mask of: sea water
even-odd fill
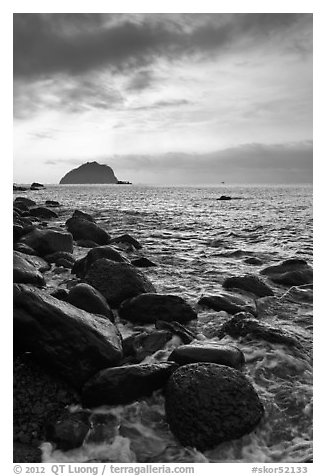
[[[160,293],[176,294],[186,299],[198,312],[197,333],[202,340],[217,340],[217,328],[228,318],[227,314],[197,307],[200,296],[220,293],[225,278],[246,273],[258,274],[262,268],[292,257],[302,258],[312,265],[312,187],[308,185],[278,186],[185,186],[167,187],[132,185],[78,185],[48,186],[43,190],[27,193],[35,201],[58,200],[62,206],[57,225],[62,225],[75,208],[93,215],[100,226],[113,236],[129,233],[141,242],[142,248],[131,256],[146,256],[158,266],[142,270]],[[203,453],[181,446],[172,435],[165,420],[163,394],[158,390],[153,396],[128,405],[98,408],[94,411],[111,413],[117,416],[121,424],[130,428],[127,436],[117,435],[114,441],[94,445],[86,443],[80,448],[66,452],[56,450],[49,442],[42,445],[44,462],[81,462],[92,461],[139,462],[308,462],[312,457],[312,304],[294,295],[282,297],[275,308],[265,304],[264,319],[269,323],[286,329],[301,339],[303,346],[301,350],[256,339],[224,337],[223,342],[235,343],[243,352],[246,359],[245,373],[256,389],[265,407],[265,416],[253,432],[237,440],[219,445],[212,450]],[[173,348],[181,343],[176,336],[163,348],[145,361],[165,361]],[[62,285],[70,277],[63,274],[50,277],[48,288]],[[118,324],[123,336],[133,333],[133,325]],[[261,259],[262,266],[254,266],[244,262],[249,256]],[[281,298],[288,289],[272,284],[276,297]],[[222,195],[228,195],[235,199],[229,201],[217,200]],[[83,256],[88,250],[77,248],[77,256]]]

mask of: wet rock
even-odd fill
[[[21,201],[13,203],[15,204],[13,209],[16,213],[23,212],[29,212],[29,208],[30,208],[25,202]]]
[[[138,364],[105,369],[99,372],[85,384],[82,393],[82,397],[83,405],[90,408],[102,405],[114,405],[130,403],[142,397],[151,395],[153,391],[163,387],[171,373],[176,369],[177,365],[174,363],[165,363]]]
[[[42,273],[43,273],[50,270],[52,268],[51,267],[47,261],[46,261],[42,258],[38,256],[30,255],[32,256],[24,256],[24,259],[27,261],[39,271]]]
[[[28,283],[33,284],[37,286],[44,286],[45,282],[44,278],[40,272],[31,264],[18,252],[14,250],[13,255],[13,282],[18,283]]]
[[[85,440],[85,444],[99,444],[104,442],[110,444],[119,433],[120,422],[116,415],[109,413],[93,413],[89,419],[91,427],[89,431]]]
[[[16,197],[14,201],[14,205],[17,205],[18,203],[22,203],[26,205],[28,207],[36,206],[36,202],[33,200],[26,197]]]
[[[73,236],[74,240],[78,240],[83,239],[94,241],[100,245],[105,245],[109,243],[110,237],[106,231],[94,223],[86,219],[77,217],[72,217],[66,221],[66,225],[67,229]]]
[[[45,205],[48,207],[60,207],[60,203],[58,201],[50,200],[46,200]]]
[[[155,263],[144,257],[142,257],[131,261],[131,263],[133,266],[140,267],[153,267],[157,266]]]
[[[119,263],[103,258],[93,263],[85,277],[85,281],[103,294],[110,306],[117,307],[125,300],[143,293],[155,293],[155,289],[151,282],[138,270],[131,265],[126,263]]]
[[[288,331],[283,328],[274,327],[255,318],[249,313],[242,312],[235,315],[221,326],[218,333],[219,338],[223,338],[225,335],[229,335],[235,338],[248,336],[255,339],[268,341],[274,343],[300,347],[300,344],[296,338]]]
[[[93,263],[101,258],[105,258],[112,261],[119,262],[130,262],[122,256],[119,252],[110,246],[106,245],[104,246],[98,246],[90,250],[85,257],[80,260],[76,262],[72,269],[72,273],[77,275],[77,277],[83,278],[87,273]]]
[[[17,351],[32,351],[36,359],[54,370],[73,385],[78,388],[98,370],[114,365],[121,359],[122,355],[121,337],[115,326],[106,318],[86,312],[46,294],[38,289],[31,286],[15,284],[14,289],[14,346]]]
[[[57,251],[57,252],[44,256],[45,260],[49,263],[54,263],[59,266],[61,265],[60,262],[61,260],[65,260],[69,262],[70,262],[71,266],[68,266],[71,268],[76,260],[72,254],[68,252],[62,251]]]
[[[63,301],[68,302],[68,297],[69,293],[66,289],[62,288],[56,288],[51,294],[51,296],[55,297],[55,298]]]
[[[228,344],[222,344],[214,342],[193,341],[191,345],[183,345],[178,347],[173,350],[168,359],[169,361],[173,361],[181,365],[199,362],[209,362],[228,366],[240,370],[243,366],[245,360],[243,352],[238,347]]]
[[[254,315],[256,315],[256,310],[254,305],[248,305],[245,300],[227,293],[220,293],[222,294],[211,296],[205,296],[201,298],[198,302],[199,305],[205,306],[214,310],[218,312],[220,311],[224,311],[232,315],[242,311],[249,312]]]
[[[131,245],[136,249],[141,249],[142,247],[138,240],[135,239],[135,238],[128,234],[125,234],[118,237],[114,238],[110,240],[110,244],[115,244],[113,243],[120,244],[124,244]]]
[[[216,200],[231,200],[232,198],[233,197],[222,195]]]
[[[37,253],[41,256],[49,255],[58,251],[63,251],[71,253],[73,252],[73,242],[72,235],[68,232],[51,229],[36,229],[24,236],[20,241],[25,244],[36,250]]]
[[[270,296],[274,295],[273,290],[267,285],[256,275],[246,274],[246,275],[234,277],[227,278],[223,283],[223,287],[226,289],[230,289],[235,288],[243,290],[254,294],[259,297]]]
[[[27,255],[37,255],[37,253],[34,249],[27,245],[23,243],[19,243],[19,242],[14,244],[14,250]]]
[[[85,410],[72,413],[65,412],[58,420],[47,425],[46,430],[46,439],[52,443],[55,443],[56,447],[65,451],[81,446],[85,438],[91,427],[89,420],[90,412]]]
[[[154,331],[146,331],[139,334],[134,335],[130,336],[123,340],[122,344],[123,346],[123,352],[124,356],[123,363],[139,363],[147,357],[153,354],[157,351],[163,348],[168,341],[172,338],[172,332],[165,330],[158,330]]]
[[[288,300],[295,302],[312,303],[313,301],[313,288],[312,284],[308,284],[306,285],[298,286],[294,286],[289,289],[282,297],[281,299],[285,301]]]
[[[94,241],[90,240],[78,240],[76,243],[77,246],[88,248],[92,248],[100,246]]]
[[[31,185],[30,189],[33,190],[37,190],[45,188],[43,184],[35,182],[34,181]]]
[[[13,368],[13,424],[14,442],[18,442],[30,445],[37,446],[45,437],[46,426],[48,422],[57,419],[64,411],[65,406],[81,402],[79,396],[71,386],[44,369],[41,365],[37,364],[30,354],[25,354],[14,359]]]
[[[171,430],[182,445],[196,448],[201,451],[210,449],[223,442],[239,438],[253,430],[262,418],[264,411],[263,406],[255,390],[247,378],[240,372],[229,367],[212,363],[196,363],[183,366],[176,370],[169,379],[166,389],[166,397],[165,406],[167,420]]]
[[[58,216],[54,211],[49,209],[50,208],[42,207],[31,207],[29,211],[30,215],[38,218],[45,219],[49,219],[58,218]]]
[[[84,219],[91,222],[95,223],[95,220],[91,215],[81,211],[77,209],[76,209],[73,214],[72,217],[75,218],[79,218]]]
[[[80,283],[70,289],[67,299],[67,302],[79,308],[91,313],[95,314],[99,314],[105,316],[113,322],[114,318],[113,314],[105,299],[100,292],[95,289],[91,286],[85,283]]]
[[[13,227],[13,243],[16,243],[24,234],[24,230],[23,226],[16,224],[14,224]]]
[[[261,259],[254,257],[249,257],[244,260],[244,263],[256,266],[258,266],[263,264],[263,261]]]
[[[158,320],[155,323],[155,327],[160,330],[168,330],[173,334],[181,338],[182,342],[185,344],[187,344],[191,342],[195,339],[196,339],[196,334],[191,331],[181,324],[175,321],[169,322]]]
[[[289,286],[297,286],[307,284],[311,284],[313,281],[313,270],[311,266],[304,260],[295,258],[283,261],[282,263],[264,268],[260,273],[269,277],[274,283]]]
[[[147,293],[145,294],[141,294],[125,301],[121,304],[118,311],[121,318],[133,322],[146,323],[144,324],[154,323],[158,320],[173,321],[184,323],[197,318],[197,314],[186,301],[179,296]]]

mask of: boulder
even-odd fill
[[[23,226],[17,224],[13,224],[13,243],[16,243],[24,234],[24,230]]]
[[[124,356],[123,363],[139,363],[147,357],[153,354],[157,351],[162,349],[165,345],[172,337],[172,333],[167,330],[155,330],[153,331],[146,331],[138,334],[132,335],[124,339],[122,343],[123,347],[123,352]]]
[[[73,265],[75,261],[76,261],[74,257],[71,253],[64,251],[57,251],[57,252],[47,255],[43,258],[49,263],[54,263],[58,266],[61,266],[60,261],[64,260],[68,262],[72,265],[68,266],[68,267],[72,268]]]
[[[105,299],[100,292],[95,289],[91,286],[85,283],[80,283],[70,289],[69,293],[66,301],[78,308],[94,314],[98,314],[108,317],[113,323],[114,319],[113,314]]]
[[[65,412],[57,420],[50,423],[46,426],[46,439],[52,443],[55,443],[57,449],[61,449],[67,451],[71,449],[80,447],[83,443],[86,436],[91,429],[91,425],[89,420],[90,412],[85,410],[81,410],[73,413]]]
[[[311,284],[313,281],[313,269],[304,259],[288,259],[277,265],[270,266],[265,268],[260,273],[269,277],[274,283],[283,285],[288,286],[298,286],[307,284]]]
[[[155,263],[144,257],[141,257],[131,261],[131,263],[133,266],[140,267],[153,267],[157,266]]]
[[[19,255],[22,257],[29,263],[39,271],[42,273],[43,273],[50,270],[52,268],[51,267],[47,261],[46,261],[42,258],[38,256],[32,255],[24,256],[21,254]]]
[[[45,204],[47,208],[48,207],[60,207],[60,203],[58,201],[50,200],[46,200]]]
[[[128,260],[123,257],[119,252],[110,246],[106,245],[104,246],[97,246],[89,251],[85,257],[81,259],[76,262],[72,269],[72,273],[77,275],[77,277],[83,278],[87,273],[92,264],[99,259],[104,258],[117,262],[128,262]]]
[[[137,240],[130,235],[129,234],[125,234],[118,237],[114,238],[110,240],[110,244],[115,244],[113,243],[120,244],[125,244],[130,245],[137,249],[141,249],[142,247],[138,240]]]
[[[18,203],[23,203],[28,207],[36,206],[36,202],[33,200],[26,197],[16,197],[14,201],[15,206]]]
[[[102,405],[113,405],[126,404],[135,401],[142,397],[149,396],[156,390],[163,387],[170,375],[177,367],[176,363],[168,362],[160,362],[162,363],[138,364],[111,368],[105,369],[99,372],[84,385],[82,393],[82,398],[83,406],[92,408]]]
[[[99,246],[95,241],[89,240],[77,240],[76,245],[82,247],[89,248],[93,248]]]
[[[232,198],[233,197],[222,195],[216,200],[231,200]]]
[[[91,222],[95,223],[95,220],[91,215],[81,211],[77,209],[75,209],[74,214],[73,212],[72,218],[79,218],[84,219]]]
[[[19,212],[17,213],[25,211],[29,212],[29,208],[30,208],[26,203],[22,201],[17,201],[19,202],[14,202],[14,211]]]
[[[197,314],[187,302],[181,297],[173,295],[167,295],[152,293],[146,293],[131,298],[123,302],[120,306],[118,311],[121,318],[132,322],[146,323],[144,324],[154,323],[158,320],[168,321],[169,322],[174,321],[184,323],[197,318]]]
[[[103,258],[101,258],[92,264],[85,277],[85,281],[103,294],[110,306],[117,307],[125,300],[143,293],[156,293],[155,289],[152,283],[138,270],[131,265],[126,263],[119,263]]]
[[[36,190],[40,189],[45,188],[43,184],[35,182],[34,181],[31,185],[30,189],[32,190]]]
[[[256,275],[246,274],[246,275],[234,277],[226,278],[222,284],[225,289],[231,289],[235,288],[243,290],[252,293],[259,297],[270,296],[274,295],[273,290],[266,284]]]
[[[243,337],[247,336],[254,339],[263,340],[274,343],[280,344],[284,344],[288,346],[293,346],[300,347],[300,344],[296,338],[288,331],[283,328],[275,327],[260,321],[252,316],[250,313],[241,312],[235,315],[221,326],[218,332],[218,337],[222,339],[225,335],[229,335],[234,338]]]
[[[56,288],[51,294],[51,296],[55,297],[55,298],[63,301],[68,302],[68,297],[69,293],[66,289],[62,288]]]
[[[181,324],[175,321],[170,322],[158,320],[155,323],[155,325],[156,329],[163,330],[167,330],[171,332],[172,334],[177,336],[181,339],[184,344],[187,344],[191,342],[195,339],[196,339],[196,334],[191,331]]]
[[[110,237],[107,232],[94,223],[90,221],[83,218],[76,217],[72,217],[66,221],[66,225],[67,229],[73,236],[74,240],[78,240],[82,239],[91,240],[101,245],[105,245],[109,243]]]
[[[66,232],[52,229],[36,229],[22,237],[20,241],[25,244],[36,250],[37,253],[41,256],[43,256],[54,253],[58,251],[63,251],[71,253],[73,252],[73,239],[71,234]]]
[[[166,389],[166,398],[165,403],[166,417],[172,432],[182,445],[204,451],[210,449],[223,442],[239,438],[251,432],[258,424],[264,413],[264,408],[254,388],[250,382],[241,372],[229,367],[212,363],[195,363],[181,366],[170,376]]]
[[[237,347],[230,344],[225,344],[209,341],[210,342],[202,341],[194,341],[189,345],[183,345],[178,347],[173,350],[168,359],[169,361],[173,361],[181,365],[199,362],[209,362],[228,366],[239,370],[243,367],[245,360],[243,352]]]
[[[18,242],[14,244],[14,250],[27,255],[37,255],[37,253],[34,249],[27,245],[23,243]]]
[[[50,208],[42,207],[31,207],[29,211],[30,215],[38,218],[45,219],[49,219],[58,218],[58,216],[54,211],[49,209]]]
[[[31,351],[38,360],[54,370],[67,381],[79,389],[87,380],[99,370],[116,364],[122,358],[122,350],[121,337],[115,326],[106,318],[86,312],[46,294],[31,286],[15,284],[14,289],[14,347],[20,351]]]
[[[14,250],[13,255],[13,282],[18,283],[26,283],[33,284],[37,286],[44,286],[45,282],[44,278],[40,272],[31,264],[18,252]]]
[[[220,311],[224,311],[232,315],[242,311],[249,312],[254,315],[256,315],[256,310],[254,305],[248,305],[245,300],[227,293],[220,293],[222,294],[211,296],[205,296],[201,298],[198,302],[198,304],[212,309],[218,312]]]

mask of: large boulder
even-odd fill
[[[76,208],[72,216],[74,218],[81,218],[89,221],[95,223],[95,220],[91,215],[81,211],[77,209]]]
[[[85,281],[103,294],[111,307],[117,307],[125,300],[143,293],[155,293],[156,291],[152,283],[138,270],[131,265],[126,263],[119,263],[103,258],[101,258],[92,264],[85,277]]]
[[[195,363],[180,367],[171,375],[166,388],[166,399],[165,403],[166,417],[172,432],[184,446],[194,447],[201,451],[207,450],[223,442],[239,438],[253,430],[261,419],[264,413],[263,406],[255,390],[247,378],[240,372],[229,367],[212,363]]]
[[[120,335],[113,323],[103,317],[86,312],[46,294],[31,286],[15,284],[14,289],[14,347],[20,351],[31,351],[39,361],[51,368],[77,388],[81,387],[85,381],[101,369],[115,365],[122,358],[122,345]]]
[[[124,301],[119,308],[119,316],[123,319],[133,322],[146,323],[144,324],[154,323],[158,320],[173,321],[184,323],[197,318],[197,314],[188,303],[185,302],[183,298],[173,295],[167,295],[152,293],[145,293]]]
[[[35,250],[41,256],[49,255],[58,251],[65,251],[71,253],[73,252],[73,239],[71,234],[64,231],[57,230],[51,229],[36,229],[21,238],[20,242],[25,244],[29,246]]]
[[[36,202],[33,200],[26,197],[16,197],[14,201],[14,205],[17,205],[18,203],[22,203],[26,205],[28,207],[36,206]]]
[[[79,308],[91,313],[96,314],[100,314],[107,317],[113,322],[114,318],[113,314],[105,299],[100,292],[91,286],[85,283],[80,283],[70,289],[69,293],[67,297],[67,302]]]
[[[155,330],[153,331],[146,331],[136,334],[130,336],[124,339],[122,343],[123,347],[123,352],[124,356],[123,363],[139,363],[147,357],[153,354],[157,351],[163,348],[168,341],[172,338],[172,333],[167,330]]]
[[[50,270],[51,268],[50,264],[42,258],[38,256],[32,255],[24,255],[21,253],[17,253],[40,272],[43,273]]]
[[[58,216],[54,211],[49,209],[50,208],[42,207],[31,207],[29,211],[30,215],[38,218],[45,219],[49,219],[58,218]]]
[[[196,334],[181,324],[175,321],[169,322],[160,320],[156,320],[155,325],[156,329],[161,330],[168,330],[174,335],[178,336],[184,344],[187,344],[191,342],[195,339],[196,339]]]
[[[18,283],[28,283],[33,284],[37,286],[44,286],[45,282],[44,278],[40,272],[30,263],[23,257],[21,253],[14,251],[13,254],[13,282]]]
[[[266,284],[256,275],[246,274],[246,275],[234,277],[226,278],[222,284],[225,289],[231,289],[235,288],[243,290],[251,293],[259,297],[270,296],[274,295],[273,290]]]
[[[228,366],[240,370],[243,366],[245,360],[243,352],[237,347],[230,344],[224,344],[213,342],[194,341],[189,345],[181,345],[173,350],[168,359],[169,361],[173,361],[181,365],[199,362],[209,362]]]
[[[145,257],[141,257],[131,261],[131,263],[133,266],[140,267],[155,267],[158,265],[156,264]]]
[[[274,283],[283,285],[288,286],[298,286],[307,284],[311,284],[313,281],[313,269],[304,259],[288,259],[277,265],[270,266],[265,268],[260,273],[269,277]]]
[[[46,206],[49,207],[60,207],[60,203],[58,201],[50,200],[46,200],[45,203]]]
[[[177,367],[176,363],[168,362],[160,362],[162,363],[138,364],[118,367],[105,369],[99,372],[84,385],[82,393],[82,402],[85,407],[94,407],[102,405],[114,405],[130,403],[142,397],[151,395],[153,391],[163,387],[170,375]]]
[[[77,275],[77,277],[83,278],[87,273],[92,264],[99,259],[104,258],[112,261],[119,262],[130,262],[125,258],[115,249],[108,245],[98,246],[90,250],[85,257],[81,259],[76,262],[72,269],[72,273]]]
[[[221,326],[218,332],[218,336],[222,338],[226,335],[236,338],[249,336],[248,337],[260,340],[263,340],[274,343],[283,344],[290,346],[295,346],[300,347],[300,344],[297,338],[287,330],[283,328],[272,326],[255,318],[249,313],[242,312],[235,315]]]
[[[110,237],[106,231],[87,219],[76,217],[72,217],[67,220],[66,223],[67,230],[73,235],[74,240],[78,240],[82,239],[94,241],[100,245],[105,245],[109,243]]]
[[[141,249],[142,247],[138,240],[135,239],[135,238],[128,234],[125,234],[111,239],[109,244],[117,244],[130,245],[134,247],[136,249]]]
[[[198,304],[212,309],[216,311],[225,311],[230,314],[235,314],[242,311],[249,312],[256,316],[256,310],[254,306],[247,303],[245,300],[227,293],[221,293],[216,295],[202,297],[198,302]]]
[[[90,430],[91,426],[89,419],[90,413],[89,411],[82,410],[72,413],[67,413],[69,412],[62,413],[58,419],[49,423],[46,427],[46,439],[55,444],[57,449],[61,449],[65,451],[80,447],[83,443],[86,436]]]

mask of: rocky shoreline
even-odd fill
[[[14,261],[14,462],[39,462],[41,457],[38,446],[48,440],[58,449],[69,450],[88,442],[112,444],[126,437],[117,418],[113,414],[92,412],[95,407],[127,404],[151,395],[161,389],[166,400],[166,421],[176,438],[184,445],[204,451],[222,442],[238,438],[252,431],[264,418],[264,404],[245,372],[245,357],[239,347],[223,342],[226,335],[236,338],[248,337],[283,344],[299,353],[303,348],[302,336],[290,334],[286,328],[268,323],[268,312],[277,313],[290,303],[293,295],[307,303],[312,301],[312,268],[302,259],[292,259],[264,268],[258,273],[226,278],[222,286],[226,291],[213,296],[201,296],[197,305],[228,313],[228,320],[217,324],[216,339],[207,339],[195,330],[199,311],[179,296],[158,293],[143,269],[156,265],[145,256],[134,259],[134,250],[142,250],[142,244],[131,235],[111,236],[87,212],[76,210],[61,224],[61,203],[51,200],[40,204],[26,197],[17,197],[14,201],[13,223]],[[147,358],[162,349],[173,338],[177,344],[166,360],[147,362]],[[67,273],[71,276],[54,289],[48,286],[50,276]],[[129,336],[121,335],[121,322],[135,327]],[[284,287],[285,297],[276,297],[273,288],[274,284]],[[247,292],[249,299],[244,298],[240,291]],[[68,408],[76,407],[79,411],[69,412]]]

